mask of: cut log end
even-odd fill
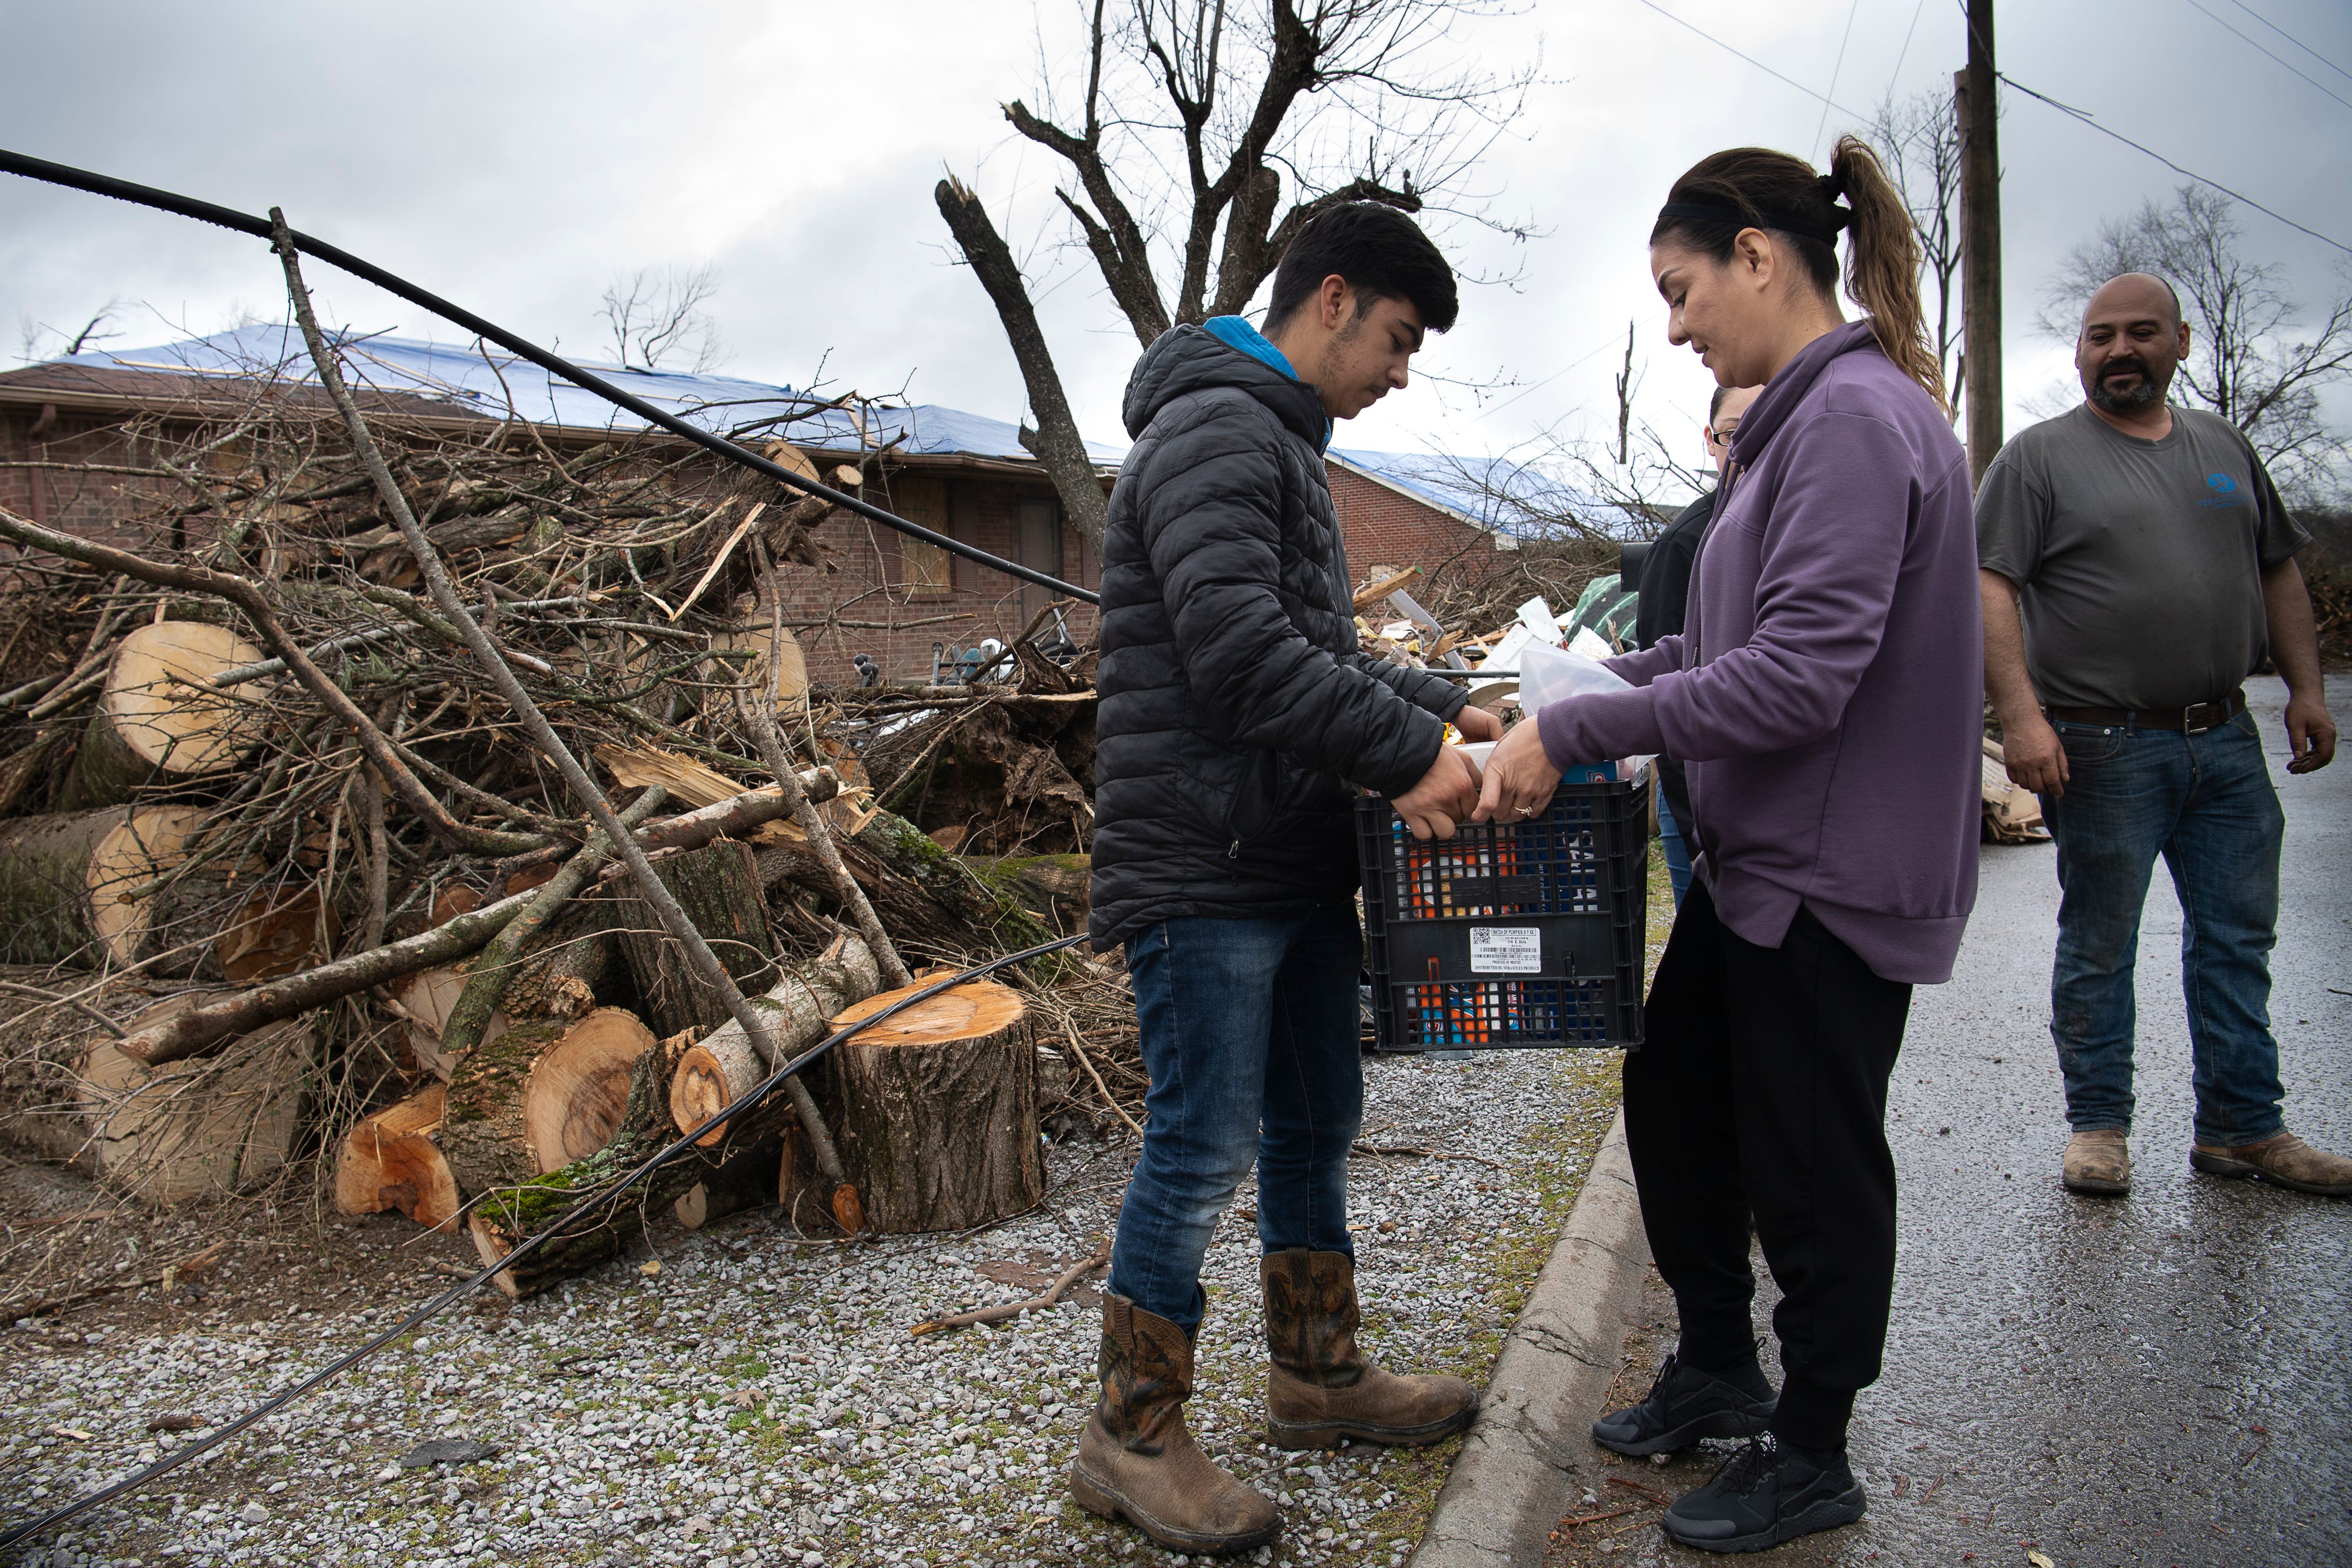
[[[638,1056],[656,1044],[654,1037],[634,1014],[615,1007],[596,1009],[572,1026],[533,1062],[523,1091],[522,1131],[539,1174],[548,1173],[604,1148],[618,1127],[627,1099],[632,1068]]]
[[[339,1212],[353,1215],[395,1210],[428,1228],[446,1229],[462,1206],[457,1187],[436,1140],[444,1111],[445,1087],[437,1082],[412,1098],[360,1120],[346,1136],[338,1159],[334,1198]]]

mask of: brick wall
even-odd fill
[[[1342,527],[1350,569],[1360,584],[1377,566],[1395,570],[1419,565],[1428,580],[1461,575],[1474,578],[1485,575],[1500,562],[1494,536],[1443,510],[1335,463],[1328,467],[1333,500]]]
[[[869,653],[890,681],[929,677],[934,642],[966,648],[992,637],[1004,643],[1018,635],[1047,594],[998,571],[956,557],[947,563],[952,587],[942,592],[919,567],[911,570],[906,537],[850,513],[835,510],[815,530],[838,570],[803,567],[781,568],[787,622],[834,622],[803,627],[798,632],[814,681],[854,682],[853,653]],[[1019,529],[1023,502],[1050,506],[1060,539],[1059,577],[1091,590],[1099,586],[1099,564],[1094,546],[1060,520],[1050,485],[998,476],[936,476],[905,469],[885,472],[867,486],[867,498],[929,526],[939,527],[931,487],[943,491],[944,531],[1003,559],[1020,559]],[[1082,605],[1066,613],[1073,635],[1083,646],[1092,642],[1097,622],[1094,607]],[[886,622],[897,629],[846,623]]]

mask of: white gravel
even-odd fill
[[[908,1328],[931,1315],[1034,1293],[975,1273],[989,1260],[1085,1257],[1108,1228],[1134,1153],[1133,1141],[1055,1149],[1047,1209],[979,1236],[895,1239],[854,1246],[798,1245],[767,1211],[693,1233],[656,1230],[657,1277],[629,1258],[533,1301],[462,1306],[259,1430],[8,1561],[16,1565],[457,1564],[1050,1565],[1174,1560],[1076,1508],[1062,1481],[1091,1392],[1098,1311],[1075,1302],[1004,1325],[911,1339]],[[1574,1194],[1616,1102],[1615,1053],[1521,1052],[1450,1062],[1384,1058],[1369,1063],[1366,1143],[1479,1158],[1359,1157],[1350,1183],[1370,1347],[1389,1365],[1485,1377]],[[0,1520],[15,1521],[121,1475],[183,1439],[145,1427],[165,1411],[224,1421],[393,1318],[384,1305],[153,1335],[118,1331],[73,1346],[56,1332],[0,1333]],[[1193,1429],[1207,1448],[1283,1504],[1286,1529],[1261,1563],[1401,1563],[1422,1528],[1458,1440],[1422,1452],[1286,1455],[1263,1446],[1255,1227],[1230,1216],[1212,1249]],[[499,1452],[471,1466],[402,1470],[398,1457],[430,1437],[479,1437]]]

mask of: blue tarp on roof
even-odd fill
[[[628,369],[578,361],[616,386],[688,422],[715,432],[742,431],[756,437],[786,434],[798,444],[832,450],[887,446],[920,455],[962,455],[1027,461],[1015,424],[938,405],[861,406],[866,428],[861,444],[857,412],[838,408],[810,415],[793,388],[733,377]],[[551,373],[500,351],[344,330],[339,337],[351,379],[380,391],[424,397],[489,418],[516,417],[568,427],[633,432],[646,427],[637,417]],[[179,374],[269,377],[301,382],[314,374],[298,331],[287,325],[258,325],[157,348],[93,351],[53,362]],[[1115,467],[1126,448],[1087,443],[1096,462]],[[789,432],[773,422],[791,418]]]
[[[1516,537],[1541,532],[1552,519],[1570,516],[1608,530],[1629,522],[1622,508],[1567,484],[1547,469],[1502,458],[1332,448],[1328,455],[1411,495],[1455,513],[1482,527]]]

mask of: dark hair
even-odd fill
[[[1755,147],[1723,151],[1699,162],[1675,183],[1650,244],[1672,238],[1721,263],[1729,259],[1737,235],[1748,226],[1764,229],[1801,261],[1811,282],[1825,297],[1836,293],[1839,271],[1833,236],[1842,228],[1851,232],[1844,292],[1870,315],[1874,337],[1886,355],[1943,407],[1947,401],[1940,362],[1927,340],[1917,281],[1921,255],[1909,211],[1870,146],[1851,134],[1838,139],[1826,177],[1791,154]],[[1673,211],[1679,206],[1701,208],[1700,213]]]
[[[1402,212],[1380,203],[1359,200],[1330,207],[1307,223],[1285,252],[1276,271],[1265,324],[1266,331],[1276,330],[1313,296],[1326,277],[1337,274],[1357,292],[1359,318],[1379,298],[1402,298],[1412,304],[1427,331],[1446,332],[1458,318],[1458,298],[1453,269],[1428,236]]]
[[[1718,384],[1712,392],[1708,406],[1708,426],[1711,431],[1720,413],[1722,404],[1735,391],[1745,390]]]

